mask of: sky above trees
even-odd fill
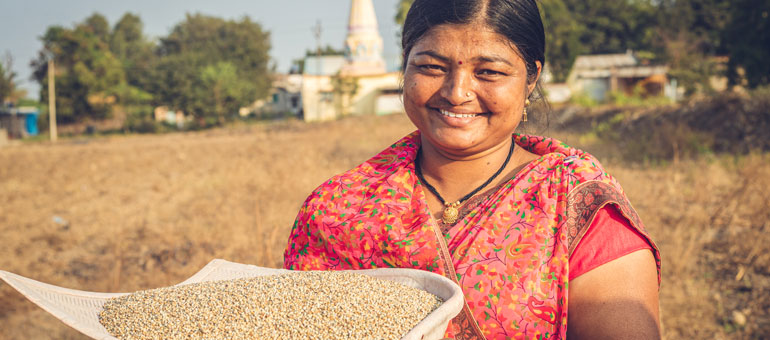
[[[42,46],[41,37],[49,26],[56,25],[67,27],[82,21],[95,12],[103,14],[112,26],[128,11],[139,16],[144,25],[144,32],[152,38],[166,36],[175,25],[184,20],[186,13],[196,13],[236,20],[246,16],[261,24],[264,29],[270,32],[272,47],[270,53],[280,71],[287,72],[293,60],[304,56],[306,50],[315,48],[316,44],[311,28],[319,19],[323,25],[322,44],[342,48],[346,32],[350,0],[294,0],[288,1],[242,0],[209,1],[201,0],[167,0],[162,1],[140,0],[133,1],[97,0],[59,1],[49,0],[31,0],[27,1],[0,1],[0,11],[3,15],[0,26],[0,54],[11,53],[13,57],[13,69],[17,74],[17,86],[28,90],[28,95],[36,99],[39,88],[36,82],[30,80],[33,69],[28,65],[37,55]],[[399,55],[399,46],[396,42],[397,25],[393,21],[398,0],[374,0],[374,4],[385,46],[386,59]]]

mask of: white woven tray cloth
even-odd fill
[[[0,278],[33,302],[71,327],[94,339],[116,339],[98,322],[98,315],[107,299],[130,293],[97,293],[64,288],[29,279],[12,273],[0,270]],[[430,314],[404,336],[402,340],[423,339],[428,340],[442,338],[449,321],[459,313],[463,305],[463,295],[459,287],[452,281],[440,275],[421,270],[397,268],[381,268],[383,269],[359,270],[354,272],[387,280],[399,282],[408,286],[425,290],[442,298],[445,302],[437,309]],[[291,271],[283,269],[266,268],[215,259],[191,277],[178,285],[201,282],[280,274]]]

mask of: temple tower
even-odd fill
[[[348,33],[345,42],[345,55],[347,59],[347,64],[341,69],[341,74],[350,76],[380,74],[385,73],[386,69],[383,54],[383,41],[379,31],[372,0],[352,0],[348,26]]]

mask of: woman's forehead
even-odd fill
[[[416,43],[410,53],[410,57],[420,55],[424,55],[426,50],[436,54],[450,56],[462,56],[469,58],[479,55],[493,55],[507,57],[517,57],[519,55],[515,46],[510,40],[503,35],[496,32],[489,26],[481,24],[471,23],[473,24],[443,24],[434,26],[423,35]]]

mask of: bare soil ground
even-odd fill
[[[414,129],[404,116],[355,117],[317,125],[290,121],[259,125],[239,125],[204,132],[69,139],[54,145],[39,143],[0,148],[0,269],[68,288],[107,292],[125,292],[171,285],[184,280],[214,258],[280,268],[287,237],[297,211],[307,194],[330,175],[349,169]],[[719,156],[648,167],[620,163],[612,153],[599,154],[608,170],[619,179],[662,251],[664,264],[661,304],[664,338],[760,339],[769,334],[770,287],[770,156],[761,154],[737,157]],[[86,339],[39,308],[5,284],[0,284],[0,339]],[[555,132],[551,135],[592,151],[577,135]]]

